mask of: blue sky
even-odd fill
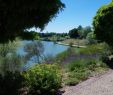
[[[51,21],[53,22],[51,22],[46,26],[44,31],[42,32],[54,32],[61,33],[65,32],[63,33],[67,32],[72,29],[79,26],[80,25],[84,26],[83,27],[87,26],[92,25],[92,21],[94,16],[95,16],[97,11],[102,5],[107,4],[113,0],[60,0],[66,5],[66,9],[65,7],[64,11],[60,12],[60,14],[58,14],[58,16]],[[38,29],[37,31],[39,31]]]

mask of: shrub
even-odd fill
[[[86,37],[87,41],[88,46],[89,45],[98,43],[97,42],[97,39],[96,41],[94,32],[89,32],[91,33],[88,33]]]
[[[61,74],[59,70],[59,67],[57,65],[53,64],[54,65],[50,64],[40,64],[36,65],[28,70],[25,76],[27,80],[26,82],[29,88],[29,94],[32,95],[55,95],[55,93],[59,88],[61,85]]]

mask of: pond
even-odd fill
[[[49,56],[54,57],[58,54],[68,49],[69,47],[70,46],[66,46],[53,43],[55,42],[41,41],[42,44],[44,48],[44,53],[43,51],[44,56],[48,57]],[[17,52],[17,53],[21,55],[25,55],[27,53],[24,51],[24,47],[28,44],[34,42],[32,41],[25,41],[27,40],[23,41],[22,42],[21,41],[22,45],[18,47]],[[26,66],[28,67],[29,66],[33,65],[34,62],[30,60],[29,60]]]

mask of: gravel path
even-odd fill
[[[109,70],[108,72],[100,76],[93,77],[81,83],[76,86],[72,86],[63,88],[65,91],[66,92],[62,94],[65,95],[113,95],[113,70]]]

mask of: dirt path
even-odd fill
[[[65,91],[66,92],[62,95],[113,95],[113,70],[109,70],[108,72],[102,75],[97,77],[93,77],[81,83],[76,86],[67,87],[63,88]]]
[[[75,47],[84,48],[86,48],[86,46],[76,45],[75,44],[71,46]],[[57,44],[62,45],[69,46],[71,45],[67,44],[61,42],[57,42]]]

